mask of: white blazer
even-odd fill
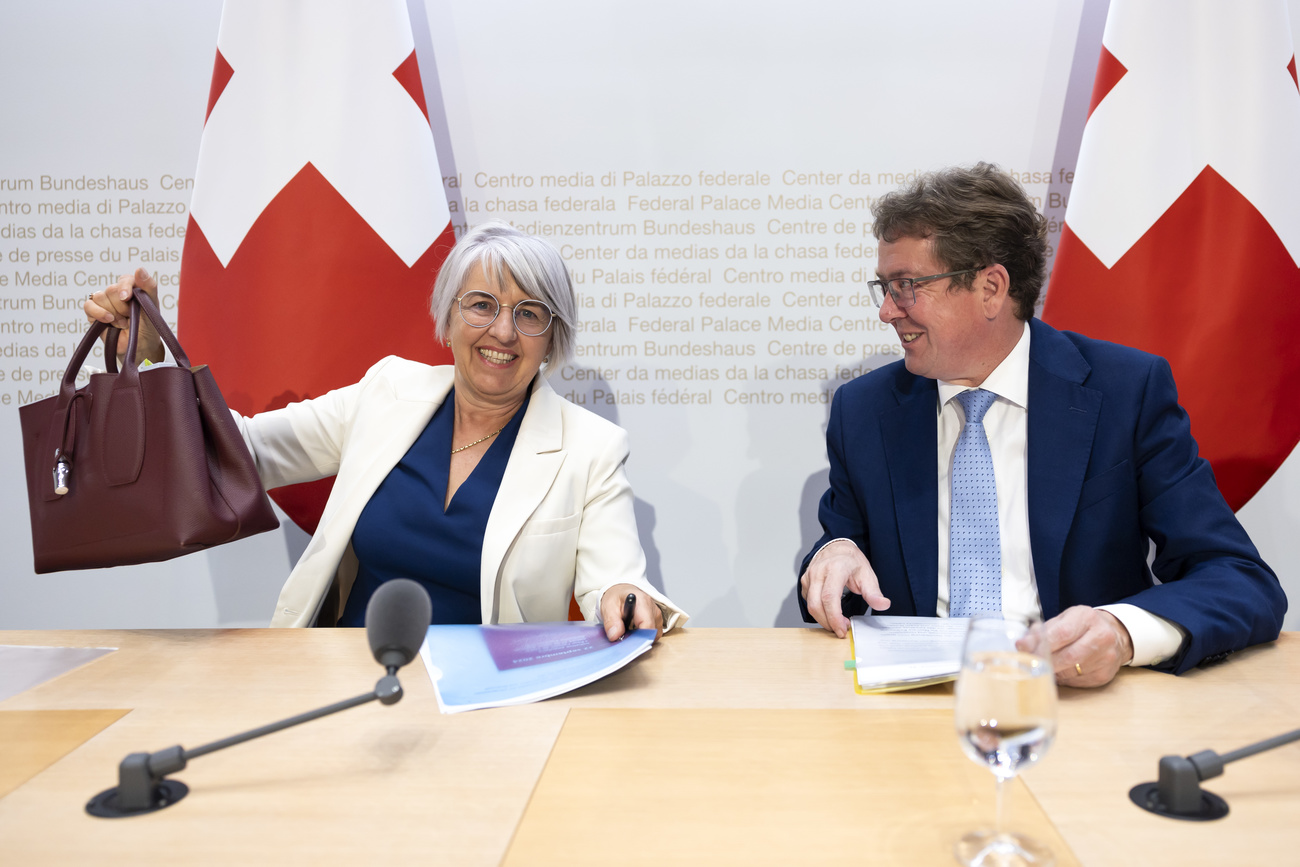
[[[482,623],[567,620],[570,596],[575,596],[587,622],[598,620],[599,601],[610,586],[623,582],[637,585],[662,608],[666,630],[685,622],[688,616],[648,583],[624,463],[628,455],[627,435],[621,428],[559,397],[539,375],[487,523],[481,559]],[[267,489],[335,475],[336,479],[317,530],[282,589],[271,626],[308,626],[313,624],[336,575],[345,601],[356,575],[357,562],[349,543],[358,517],[375,490],[418,437],[452,388],[454,371],[450,366],[435,367],[391,356],[373,366],[359,383],[277,410],[237,420]]]

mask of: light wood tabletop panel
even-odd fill
[[[0,802],[0,864],[161,863],[173,856],[185,864],[311,863],[318,864],[425,863],[433,852],[439,864],[498,864],[564,719],[565,706],[537,705],[475,714],[440,716],[429,678],[418,661],[401,672],[405,697],[391,708],[372,703],[196,759],[175,777],[190,786],[190,796],[163,812],[120,820],[97,819],[84,814],[85,801],[116,782],[117,765],[127,753],[158,750],[176,744],[192,747],[371,690],[383,670],[372,660],[363,630],[244,630],[232,631],[3,633],[0,642],[114,646],[120,651],[0,704],[0,711],[37,708],[132,708],[125,717]]]
[[[101,709],[97,710],[54,710],[0,711],[0,749],[4,752],[0,763],[0,799],[5,796],[76,748],[128,712],[124,710]]]
[[[117,647],[119,651],[0,703],[0,711],[130,711],[0,800],[0,864],[157,863],[392,863],[500,864],[572,709],[651,709],[672,712],[765,710],[880,712],[881,725],[901,714],[929,715],[931,728],[916,727],[916,748],[960,757],[955,736],[940,722],[953,705],[951,684],[891,695],[857,696],[843,664],[849,645],[822,632],[802,629],[689,629],[668,636],[629,668],[576,692],[535,705],[440,716],[429,678],[418,661],[402,671],[406,697],[392,708],[371,704],[198,759],[176,776],[192,789],[185,801],[157,814],[112,822],[84,814],[86,800],[116,782],[116,766],[127,753],[181,745],[192,747],[370,690],[380,674],[361,630],[256,630],[0,632],[0,644]],[[1148,815],[1127,802],[1130,786],[1154,778],[1161,754],[1229,750],[1300,726],[1300,636],[1288,633],[1279,642],[1236,654],[1226,664],[1178,677],[1130,669],[1101,691],[1062,690],[1059,737],[1041,765],[1025,773],[1026,787],[1081,864],[1300,864],[1300,746],[1293,745],[1228,766],[1224,776],[1205,785],[1227,799],[1233,812],[1223,821],[1199,826]],[[901,807],[892,814],[862,816],[856,843],[866,851],[874,834],[892,834],[918,820],[914,811]],[[992,798],[992,776],[967,761],[972,779],[989,778],[985,796],[950,821],[972,827],[986,821]],[[673,756],[652,758],[669,792],[677,766]],[[681,785],[679,805],[692,803],[690,786]],[[621,803],[613,793],[604,809],[617,812]]]
[[[684,864],[689,865],[861,865],[869,844],[874,863],[942,867],[953,864],[952,846],[964,833],[993,824],[995,785],[992,774],[968,760],[958,748],[951,713],[943,710],[684,710],[572,709],[505,859],[507,867],[528,867],[562,851],[573,866]],[[1008,785],[1008,809],[1016,828],[1048,844],[1060,867],[1078,863],[1021,781]]]

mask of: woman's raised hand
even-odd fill
[[[156,279],[141,267],[132,274],[122,274],[116,283],[90,294],[83,304],[84,311],[91,322],[103,322],[122,330],[118,338],[117,354],[120,360],[127,350],[130,306],[129,300],[136,290],[144,291],[156,305],[158,300]],[[142,361],[146,359],[155,363],[164,360],[164,348],[154,328],[147,318],[142,317],[137,347],[137,360]]]

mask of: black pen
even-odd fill
[[[629,593],[624,601],[622,613],[622,620],[624,628],[624,637],[631,632],[637,597],[635,593]]]

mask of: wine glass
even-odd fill
[[[1022,769],[1035,764],[1051,744],[1056,733],[1057,693],[1049,646],[1041,625],[994,617],[976,617],[970,622],[963,648],[961,670],[956,684],[955,725],[963,749],[973,761],[990,769],[997,779],[996,818],[994,829],[968,833],[957,842],[954,852],[961,863],[973,867],[1002,867],[1012,865],[1051,865],[1055,861],[1049,849],[1037,840],[1004,830],[1005,783]]]

